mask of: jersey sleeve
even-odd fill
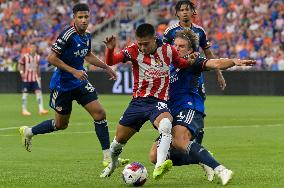
[[[91,46],[92,48],[91,41],[91,37],[89,40],[88,53],[87,51],[88,54],[91,53]]]
[[[200,29],[200,34],[199,43],[200,47],[204,50],[210,48],[211,46],[211,44],[207,37],[207,36],[204,30],[202,29]]]
[[[128,46],[121,51],[124,56],[124,57],[123,63],[127,63],[125,62],[136,60],[138,53],[137,49],[135,48],[135,44],[131,44],[133,45]]]
[[[195,62],[189,67],[188,68],[190,71],[195,72],[202,72],[206,70],[206,62],[210,59],[206,59],[202,57],[198,56],[195,60]]]
[[[163,43],[170,44],[170,46],[173,42],[173,37],[170,31],[165,31],[163,35]]]
[[[62,32],[58,37],[54,44],[52,46],[51,50],[57,54],[60,55],[68,45],[68,44],[70,41],[71,37],[69,37],[73,34],[69,35],[68,36],[68,31],[66,32]]]
[[[106,50],[106,63],[111,66],[120,63],[125,63],[129,61],[132,62],[135,58],[135,52],[137,55],[137,50],[135,50],[134,44],[125,48],[119,52],[114,54],[114,50],[112,48],[111,50],[109,49]]]

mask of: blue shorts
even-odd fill
[[[199,133],[203,131],[204,127],[204,114],[194,110],[190,109],[185,109],[181,111],[180,110],[179,114],[174,117],[173,122],[173,127],[177,125],[180,125],[186,127],[191,133],[193,137],[192,139],[193,139],[198,136]]]
[[[34,92],[35,90],[39,90],[41,89],[38,84],[38,82],[22,82],[22,91],[23,93]]]
[[[146,121],[150,120],[153,125],[155,120],[160,114],[161,114],[165,112],[170,112],[167,106],[167,102],[154,97],[149,97],[141,98],[143,97],[139,97],[131,100],[128,107],[121,118],[119,124],[125,126],[130,127],[134,129],[138,132],[142,126]]]
[[[82,84],[82,85],[72,90],[68,91],[65,92],[56,90],[52,90],[50,96],[49,106],[53,109],[58,113],[64,115],[70,114],[72,110],[72,100],[76,100],[78,104],[84,106],[89,103],[98,99],[97,93],[94,87],[88,82],[86,84]]]

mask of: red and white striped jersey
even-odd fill
[[[168,92],[169,90],[169,81],[170,73],[169,66],[171,63],[175,66],[179,68],[184,68],[188,66],[187,61],[179,57],[177,52],[175,48],[170,45],[161,43],[163,42],[157,40],[157,48],[154,54],[145,54],[140,51],[137,44],[135,43],[127,47],[123,50],[116,54],[113,54],[113,50],[107,50],[106,59],[106,63],[111,66],[120,62],[132,61],[132,69],[134,78],[133,95],[134,98],[139,97],[147,97],[151,96],[163,100],[168,100],[169,96]]]
[[[36,82],[38,78],[38,72],[40,56],[37,54],[36,53],[33,57],[31,54],[27,53],[23,55],[19,63],[23,65],[23,68],[22,81],[27,82]]]

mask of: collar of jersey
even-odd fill
[[[192,29],[193,25],[191,22],[191,25],[188,27],[184,27],[180,25],[180,21],[178,24],[181,28],[187,29],[189,29],[187,28]]]

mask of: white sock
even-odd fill
[[[25,128],[25,135],[29,137],[32,137],[33,136],[32,129],[31,128],[27,128],[26,130]]]
[[[124,144],[121,144],[117,142],[115,138],[114,139],[110,146],[110,152],[112,163],[113,164],[118,165],[116,164],[118,161],[119,156],[122,151]]]
[[[215,174],[218,174],[225,169],[227,169],[222,165],[217,166],[214,170]]]
[[[28,93],[23,93],[22,96],[22,111],[27,111],[27,103]]]
[[[39,111],[42,111],[44,109],[43,106],[43,101],[42,92],[36,92],[36,97],[39,107]]]
[[[110,153],[110,149],[105,149],[104,151],[103,149],[104,160],[110,160],[111,158]]]
[[[160,166],[167,158],[168,150],[169,152],[170,145],[172,138],[171,131],[172,125],[169,119],[167,118],[165,118],[161,120],[159,124],[159,128],[158,129],[160,134],[161,134],[159,146],[157,148],[157,161],[155,167],[156,168]]]

